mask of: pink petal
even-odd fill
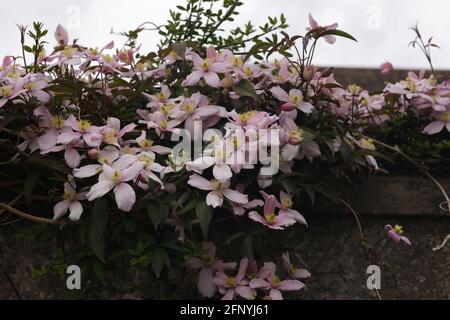
[[[272,214],[275,212],[276,202],[277,202],[275,196],[271,195],[266,198],[266,199],[264,207],[264,215],[267,215]]]
[[[83,211],[83,208],[80,202],[78,201],[74,201],[70,204],[69,209],[70,213],[69,215],[69,219],[73,221],[78,221],[80,218]]]
[[[86,195],[86,197],[89,201],[93,201],[93,200],[101,197],[107,193],[112,189],[113,189],[115,185],[111,181],[105,180],[103,180],[92,186],[90,190]]]
[[[93,176],[102,171],[102,165],[96,164],[92,164],[94,165],[87,165],[80,168],[76,169],[73,170],[73,175],[77,178],[85,178]]]
[[[278,289],[284,291],[294,291],[302,289],[302,288],[306,286],[301,282],[297,280],[284,280],[279,284]]]
[[[209,298],[213,297],[216,291],[216,286],[213,281],[213,270],[210,268],[202,268],[198,276],[198,281],[197,286],[199,290],[199,291],[204,297],[208,297]]]
[[[217,191],[212,191],[208,193],[206,199],[206,203],[214,208],[219,207],[221,207],[223,203],[223,197],[221,193]]]
[[[135,180],[140,173],[143,169],[144,168],[144,164],[140,162],[136,162],[138,163],[135,163],[129,167],[123,170],[121,174],[121,181],[126,181]]]
[[[59,202],[54,206],[54,218],[52,219],[58,219],[62,217],[67,211],[68,207],[69,209],[70,202],[66,200]]]
[[[248,196],[237,191],[229,189],[225,189],[221,191],[223,194],[227,199],[239,204],[244,204],[248,203]]]
[[[75,148],[67,147],[69,148],[66,148],[64,156],[67,164],[70,168],[75,168],[79,166],[81,159],[81,157],[78,152]]]
[[[432,122],[425,127],[423,131],[428,134],[431,135],[441,132],[444,127],[445,123],[442,121],[436,121]]]
[[[204,77],[206,83],[210,86],[214,88],[218,88],[220,85],[220,79],[218,75],[216,73],[209,71],[210,72],[206,72],[203,77]]]
[[[133,189],[129,184],[125,183],[121,183],[115,187],[114,190],[115,198],[118,208],[123,211],[128,212],[131,210],[136,200],[136,195]]]
[[[217,180],[225,181],[229,180],[232,176],[232,173],[230,167],[226,164],[216,164],[213,168],[213,172],[214,178],[219,179]]]
[[[290,98],[287,92],[280,87],[278,86],[270,89],[270,90],[274,97],[281,101],[288,102],[290,102]]]
[[[250,288],[257,289],[261,288],[266,289],[270,288],[271,286],[269,282],[263,279],[252,279],[249,284],[250,286]]]
[[[196,85],[204,73],[200,71],[195,71],[186,77],[186,78],[182,83],[183,86],[191,86]]]
[[[270,291],[269,295],[272,299],[273,300],[283,300],[283,298],[280,290],[272,288]]]
[[[247,300],[254,300],[256,297],[256,291],[247,286],[237,286],[235,290],[237,294],[238,295]]]
[[[201,190],[207,190],[205,191],[211,190],[213,189],[212,185],[210,181],[197,174],[194,174],[190,176],[188,181],[186,182],[190,185]]]

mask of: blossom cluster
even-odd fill
[[[288,58],[260,61],[237,55],[227,49],[216,50],[212,45],[203,52],[189,47],[173,49],[156,62],[137,58],[138,51],[134,48],[115,50],[113,41],[100,49],[83,47],[75,42],[71,44],[66,30],[59,25],[54,35],[58,43],[52,53],[40,52],[37,62],[40,67],[32,69],[7,56],[0,67],[0,108],[10,111],[21,105],[32,114],[33,120],[20,128],[17,159],[32,152],[62,158],[70,171],[61,201],[54,205],[54,219],[60,219],[68,213],[69,220],[78,221],[89,203],[112,192],[118,209],[127,213],[135,209],[138,202],[150,194],[181,194],[185,192],[200,194],[209,207],[229,209],[236,218],[260,225],[268,231],[285,229],[296,224],[307,225],[306,219],[294,206],[294,190],[281,177],[295,175],[295,165],[317,161],[324,153],[339,154],[344,144],[352,149],[365,151],[362,165],[377,170],[379,165],[371,152],[376,149],[372,141],[361,135],[368,125],[381,125],[391,118],[386,101],[394,96],[396,110],[400,113],[415,107],[419,116],[430,121],[422,130],[428,134],[436,134],[446,127],[450,132],[450,87],[446,82],[437,83],[432,76],[410,74],[407,79],[394,84],[388,84],[381,94],[372,94],[356,85],[342,87],[335,79],[330,69],[319,69],[311,65],[300,68]],[[253,300],[259,291],[274,299],[282,299],[281,291],[300,290],[305,285],[298,280],[310,276],[306,270],[295,268],[290,262],[288,253],[283,255],[286,278],[280,281],[274,262],[267,262],[258,270],[255,261],[243,258],[236,276],[229,276],[229,271],[235,268],[235,263],[225,263],[215,257],[215,246],[211,243],[203,243],[204,256],[187,259],[186,266],[199,271],[198,291],[208,298],[219,291],[227,300],[238,296]],[[107,97],[113,108],[119,109],[127,100],[126,92],[131,88],[140,100],[134,115],[123,119],[119,116],[94,117],[80,101],[95,93]],[[85,88],[77,97],[59,100],[62,80],[69,80]],[[322,27],[311,17],[309,32],[316,30],[335,30],[338,24]],[[316,134],[323,119],[329,119],[328,126],[332,127],[326,137]],[[336,39],[330,33],[323,37],[331,45]],[[136,84],[151,83],[149,87],[140,90]],[[339,131],[332,125],[334,121],[344,129]],[[200,140],[200,150],[192,151]],[[242,178],[250,173],[252,180]],[[246,189],[257,190],[246,193]]]

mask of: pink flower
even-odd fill
[[[47,108],[41,106],[34,109],[33,113],[38,119],[39,124],[40,128],[47,129],[38,139],[39,148],[42,150],[46,150],[54,147],[57,143],[58,138],[60,133],[64,126],[64,119],[60,116],[52,116]]]
[[[398,243],[401,241],[402,241],[408,245],[411,245],[411,243],[409,239],[407,237],[403,236],[402,237],[403,232],[403,228],[401,226],[397,225],[395,225],[395,227],[390,226],[392,225],[386,225],[384,228],[387,232],[390,239],[391,239],[395,242]]]
[[[214,276],[214,272],[219,271],[223,272],[228,269],[233,269],[236,267],[236,263],[224,263],[223,261],[216,258],[216,249],[215,245],[211,242],[203,242],[202,247],[203,254],[199,257],[193,257],[186,260],[185,264],[188,268],[196,270],[200,269],[197,286],[201,294],[206,297],[210,298],[215,295],[216,290],[216,286],[213,281]]]
[[[258,199],[254,199],[245,204],[242,204],[231,202],[234,214],[237,216],[241,216],[245,214],[246,209],[252,209],[258,206],[263,206],[264,204],[263,200]],[[241,193],[244,193],[245,188],[243,184],[237,184],[235,190]]]
[[[102,140],[102,135],[99,128],[95,126],[92,126],[90,122],[86,120],[81,120],[77,121],[73,115],[70,115],[65,121],[65,125],[66,127],[58,137],[58,143],[65,144],[70,142],[77,138],[81,138],[85,141],[88,146],[92,147],[96,147],[100,145]]]
[[[171,120],[163,113],[159,111],[157,111],[152,114],[149,114],[149,116],[150,120],[146,122],[147,124],[147,128],[154,128],[158,135],[162,135],[165,132],[172,132],[183,120],[181,119],[177,119]],[[141,117],[144,114],[140,113]]]
[[[189,177],[188,184],[192,186],[201,190],[210,191],[206,198],[206,203],[211,206],[215,208],[219,206],[222,206],[224,197],[233,202],[237,203],[244,204],[248,203],[248,196],[241,193],[235,190],[230,189],[230,181],[224,181],[214,180],[210,181],[197,174],[194,174]]]
[[[276,199],[272,194],[265,199],[264,210],[264,215],[262,216],[257,213],[258,212],[253,211],[249,213],[249,218],[264,225],[265,226],[271,229],[279,230],[283,230],[285,227],[290,226],[297,222],[290,216],[284,213],[275,214],[276,203]]]
[[[320,26],[318,22],[315,20],[311,14],[309,14],[309,20],[310,28],[307,28],[308,31],[313,31],[319,28],[322,28],[326,30],[336,30],[338,26],[337,22],[327,26]],[[330,44],[334,44],[336,40],[336,37],[332,35],[326,35],[323,37],[326,42]]]
[[[61,25],[59,23],[55,31],[54,36],[56,40],[60,46],[67,45],[69,41],[69,38],[67,30]]]
[[[54,207],[54,220],[61,218],[69,209],[70,213],[68,218],[73,221],[78,221],[80,218],[83,211],[83,208],[79,200],[84,200],[86,193],[76,193],[76,186],[75,182],[72,177],[69,176],[69,181],[64,184],[64,192],[63,201],[57,203]]]
[[[300,269],[293,265],[290,260],[289,253],[290,252],[286,252],[282,254],[283,266],[287,274],[290,278],[297,279],[301,279],[308,278],[312,275],[305,269]]]
[[[76,138],[71,141],[60,145],[56,145],[50,148],[43,150],[41,150],[41,154],[46,154],[52,152],[59,152],[64,150],[64,158],[67,165],[71,168],[75,168],[79,166],[81,159],[81,157],[77,149],[83,147],[84,145],[83,141],[78,138]]]
[[[116,161],[119,157],[119,153],[118,149],[112,146],[106,146],[103,150],[98,151],[97,160],[100,164],[93,164],[87,165],[73,170],[73,175],[77,178],[85,178],[93,176],[102,172],[103,168],[103,164],[111,165],[115,168],[123,169],[129,166],[133,163],[134,159],[129,155],[125,155],[120,158],[120,161]]]
[[[277,116],[268,114],[267,112],[263,112],[254,110],[243,113],[237,113],[234,109],[228,113],[229,121],[229,127],[239,127],[247,129],[249,128],[260,129],[266,129],[272,124],[277,121]]]
[[[133,131],[136,126],[136,124],[131,123],[120,129],[121,124],[119,119],[111,117],[107,118],[107,125],[103,127],[102,131],[103,135],[103,141],[108,144],[116,146],[120,148],[121,138],[127,133]]]
[[[297,291],[302,289],[305,285],[301,282],[297,280],[292,280],[290,279],[281,281],[277,275],[272,275],[265,279],[254,279],[250,281],[250,288],[255,289],[263,289],[269,291],[269,295],[272,300],[283,300],[282,291]]]
[[[150,108],[155,110],[159,110],[162,106],[166,105],[170,105],[174,104],[180,100],[179,98],[169,98],[171,97],[171,93],[169,87],[165,85],[161,85],[161,91],[153,95],[152,95],[145,93],[141,93],[150,101],[147,105],[147,108]]]
[[[437,134],[443,130],[445,125],[448,132],[450,132],[450,111],[444,111],[442,112],[436,111],[432,113],[434,114],[433,115],[436,120],[427,125],[424,129],[423,132],[429,135]]]
[[[380,69],[382,74],[388,74],[392,72],[394,68],[391,62],[386,61],[380,65],[379,68]]]
[[[8,101],[13,99],[20,95],[21,94],[27,90],[23,88],[23,79],[14,84],[5,84],[7,85],[0,86],[0,108],[4,106]]]
[[[222,107],[211,105],[209,105],[208,99],[203,95],[197,92],[195,93],[189,98],[184,99],[173,111],[173,117],[185,121],[185,127],[190,133],[192,137],[194,134],[194,121],[202,121],[212,117],[217,116],[217,121],[222,116],[226,115],[226,110]]]
[[[219,271],[213,279],[214,283],[218,286],[220,294],[224,294],[221,300],[233,300],[237,296],[241,297],[248,300],[254,300],[256,296],[256,291],[248,286],[248,281],[246,278],[246,272],[248,264],[248,260],[249,259],[245,258],[240,261],[240,265],[239,270],[237,275],[233,277],[232,276],[228,276],[223,272]]]
[[[92,201],[103,196],[111,190],[114,189],[115,198],[118,208],[123,211],[127,212],[131,210],[136,200],[136,195],[132,187],[125,182],[131,181],[137,178],[143,168],[143,163],[137,162],[127,168],[122,170],[114,168],[106,164],[103,164],[103,169],[102,173],[99,177],[99,182],[92,186],[86,197],[90,201]]]
[[[271,88],[270,92],[274,95],[274,97],[281,101],[286,102],[282,106],[283,110],[285,109],[289,109],[289,107],[295,107],[305,113],[310,113],[314,110],[314,106],[308,102],[304,102],[303,95],[302,91],[297,89],[290,89],[289,94],[279,86]]]
[[[203,78],[205,80],[206,84],[217,89],[220,85],[220,79],[217,73],[222,73],[226,72],[229,67],[229,63],[219,62],[215,62],[215,58],[210,57],[203,59],[195,53],[192,53],[192,59],[194,66],[194,70],[182,83],[183,86],[192,86],[197,84],[199,80]]]
[[[138,144],[142,151],[164,155],[171,153],[172,149],[171,149],[167,147],[156,145],[153,144],[155,143],[151,140],[146,138],[146,133],[143,129],[140,136],[136,139],[136,143]]]

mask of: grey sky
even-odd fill
[[[441,46],[441,50],[434,50],[433,57],[435,67],[441,69],[450,69],[450,61],[447,57],[450,52],[450,21],[447,17],[450,7],[450,2],[445,0],[342,0],[336,1],[316,0],[312,1],[290,0],[244,0],[242,14],[236,22],[238,24],[250,20],[256,24],[264,22],[268,15],[277,15],[284,12],[290,25],[289,33],[303,33],[308,24],[307,16],[310,11],[321,24],[339,23],[339,27],[355,36],[360,41],[355,43],[345,39],[338,39],[337,43],[331,46],[322,41],[317,53],[315,63],[321,65],[348,66],[365,66],[376,67],[386,59],[392,62],[395,67],[410,68],[428,67],[426,61],[418,50],[408,47],[408,42],[413,39],[413,34],[408,28],[418,22],[423,35],[433,35],[436,42]],[[116,31],[128,30],[145,21],[152,21],[159,24],[164,23],[170,9],[183,0],[59,0],[16,0],[12,1],[0,0],[2,11],[0,22],[2,33],[0,44],[0,55],[18,54],[20,45],[16,23],[28,24],[36,20],[43,21],[52,32],[59,22],[67,27],[71,37],[80,38],[80,43],[91,46],[104,46],[111,38],[120,42],[120,38],[110,34],[111,27]],[[157,41],[157,33],[148,33],[141,39],[144,49],[151,49]]]

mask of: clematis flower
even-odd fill
[[[252,279],[249,284],[251,289],[263,289],[269,291],[269,297],[273,300],[283,300],[282,291],[296,291],[300,290],[306,286],[299,281],[290,279],[281,281],[277,275],[272,275],[266,279]]]
[[[59,45],[67,45],[69,42],[69,38],[67,30],[61,25],[59,23],[55,31],[54,36]]]
[[[318,22],[315,20],[311,14],[309,14],[309,21],[310,27],[306,29],[309,31],[313,31],[319,28],[322,28],[326,30],[336,30],[338,26],[337,22],[330,25],[324,26],[320,26]],[[325,35],[323,37],[326,42],[330,44],[334,44],[336,40],[336,37],[332,35]]]
[[[217,116],[218,119],[226,114],[225,108],[213,105],[209,105],[208,100],[205,96],[197,92],[195,93],[189,98],[184,99],[174,110],[173,117],[177,119],[182,119],[185,123],[184,128],[189,131],[192,137],[194,134],[194,121],[199,120],[205,120],[212,117]]]
[[[286,252],[282,254],[283,266],[287,275],[291,278],[294,279],[303,279],[308,278],[311,276],[310,272],[305,269],[301,269],[296,267],[296,266],[291,263],[289,255],[289,252]]]
[[[380,65],[379,68],[380,69],[382,74],[388,74],[392,72],[394,68],[391,62],[386,61]]]
[[[41,106],[36,108],[33,112],[34,116],[37,117],[39,124],[40,128],[46,129],[45,133],[39,136],[38,142],[40,150],[46,150],[54,147],[57,143],[58,138],[60,133],[64,126],[64,119],[60,116],[52,116],[47,108]]]
[[[164,187],[162,180],[153,172],[162,173],[164,170],[166,168],[156,162],[155,161],[155,155],[151,153],[146,152],[142,152],[136,156],[137,160],[144,165],[143,169],[139,176],[139,185],[142,189],[147,190],[148,186],[149,179],[150,179],[160,184],[163,189]]]
[[[8,101],[13,99],[15,98],[26,91],[27,90],[23,88],[23,80],[22,80],[17,83],[13,85],[8,84],[1,86],[0,87],[0,108],[4,106]]]
[[[314,111],[314,106],[308,102],[304,102],[303,94],[301,90],[295,89],[290,89],[289,94],[279,86],[271,88],[270,92],[274,95],[274,97],[281,101],[285,102],[281,107],[283,110],[288,111],[292,110],[294,108],[298,109],[305,113],[310,113]]]
[[[134,130],[137,125],[132,123],[127,125],[121,129],[121,124],[119,119],[111,117],[107,118],[107,125],[102,129],[103,139],[104,142],[111,145],[114,145],[120,148],[121,139],[125,134],[130,132]]]
[[[248,286],[248,281],[246,278],[246,272],[248,264],[248,258],[243,258],[240,262],[239,270],[237,275],[233,277],[231,276],[227,276],[224,272],[218,271],[212,281],[218,286],[220,294],[224,294],[221,300],[233,300],[237,296],[241,297],[248,300],[254,300],[256,296],[256,291]]]
[[[263,206],[265,202],[259,199],[254,199],[245,204],[241,204],[232,202],[231,203],[233,209],[233,213],[237,216],[241,216],[245,214],[246,209],[252,209],[259,206]],[[235,186],[236,191],[237,191],[243,194],[244,194],[244,190],[245,188],[243,184],[239,184]]]
[[[234,109],[232,111],[228,113],[229,121],[228,127],[234,127],[248,129],[252,128],[253,129],[266,129],[272,124],[277,121],[277,115],[271,115],[266,112],[259,112],[255,110],[250,111],[243,113],[237,113]]]
[[[146,137],[146,133],[143,129],[140,136],[136,139],[136,143],[138,144],[142,151],[164,155],[171,153],[172,149],[167,147],[156,145],[154,145],[154,142]]]
[[[220,85],[220,79],[217,73],[225,73],[229,67],[229,63],[219,62],[215,62],[214,59],[209,57],[203,60],[197,53],[192,53],[192,59],[194,66],[194,71],[186,77],[186,78],[182,83],[183,86],[192,86],[197,84],[202,77],[205,80],[206,84],[217,89]]]
[[[62,131],[58,138],[58,143],[66,144],[72,141],[77,138],[82,138],[88,146],[93,147],[98,147],[101,143],[102,139],[101,128],[92,125],[89,121],[85,120],[81,120],[77,121],[73,115],[70,115],[65,121],[66,128]]]
[[[83,211],[83,207],[79,201],[84,200],[86,194],[85,192],[77,193],[76,189],[76,185],[73,177],[69,176],[69,181],[64,184],[64,192],[63,201],[57,203],[54,207],[54,220],[61,218],[69,209],[70,214],[69,215],[69,219],[73,221],[78,221],[80,218]]]
[[[216,249],[215,245],[211,242],[202,242],[202,248],[203,254],[199,257],[193,257],[186,260],[185,265],[189,268],[195,270],[200,270],[199,272],[197,286],[200,293],[204,296],[209,298],[213,297],[217,289],[217,288],[213,280],[214,276],[214,273],[219,271],[222,272],[236,268],[236,263],[226,263],[216,257]]]
[[[235,190],[230,189],[230,181],[224,181],[214,180],[210,181],[197,174],[192,174],[187,182],[190,185],[201,190],[210,191],[206,198],[206,203],[211,206],[215,208],[219,206],[222,206],[224,197],[233,202],[241,204],[245,204],[248,203],[248,196],[241,193]]]
[[[162,106],[167,105],[176,105],[176,103],[180,101],[180,98],[170,98],[171,96],[171,92],[168,86],[164,85],[161,86],[161,91],[156,93],[152,95],[145,93],[141,93],[150,101],[147,105],[147,108],[154,109],[155,111],[160,109]]]
[[[76,138],[71,141],[60,145],[56,145],[50,148],[43,150],[41,150],[41,154],[47,154],[53,152],[59,152],[64,150],[64,158],[67,165],[71,168],[75,168],[79,166],[81,160],[81,156],[76,148],[82,148],[84,145],[83,141],[78,138]]]
[[[144,167],[142,163],[137,162],[123,170],[113,168],[107,164],[103,164],[103,171],[99,178],[99,182],[92,186],[89,192],[86,194],[86,198],[90,201],[92,201],[103,196],[114,188],[115,199],[118,207],[121,211],[129,212],[132,208],[136,199],[136,194],[132,187],[127,182],[136,179]]]
[[[272,194],[265,199],[264,210],[264,215],[262,216],[257,213],[258,212],[253,211],[249,213],[249,218],[264,225],[265,226],[271,229],[279,230],[283,230],[285,227],[290,226],[296,223],[296,220],[290,216],[284,213],[275,214],[276,203],[276,199]]]
[[[181,119],[177,119],[171,120],[165,115],[161,112],[160,111],[156,111],[150,116],[150,120],[146,122],[147,126],[148,129],[152,128],[156,131],[158,135],[162,135],[165,132],[173,132],[176,128],[183,120]]]
[[[412,245],[411,244],[410,240],[406,237],[402,235],[403,233],[403,227],[398,225],[395,225],[395,227],[393,227],[390,225],[386,225],[384,228],[387,232],[389,238],[393,240],[394,242],[398,243],[401,241],[402,241],[408,245]]]
[[[441,132],[446,126],[447,131],[450,132],[450,108],[449,106],[447,111],[439,112],[436,111],[432,113],[436,121],[434,121],[429,124],[424,128],[423,132],[429,135],[433,135],[438,133]]]
[[[119,157],[119,153],[118,149],[113,146],[107,146],[101,150],[99,150],[96,157],[99,164],[92,164],[88,165],[78,168],[74,169],[73,174],[76,178],[85,178],[93,176],[102,172],[103,168],[103,164],[112,165]],[[132,164],[128,162],[121,166],[122,169]],[[123,160],[127,157],[123,157],[120,162],[124,162]],[[132,161],[131,159],[128,161]]]

